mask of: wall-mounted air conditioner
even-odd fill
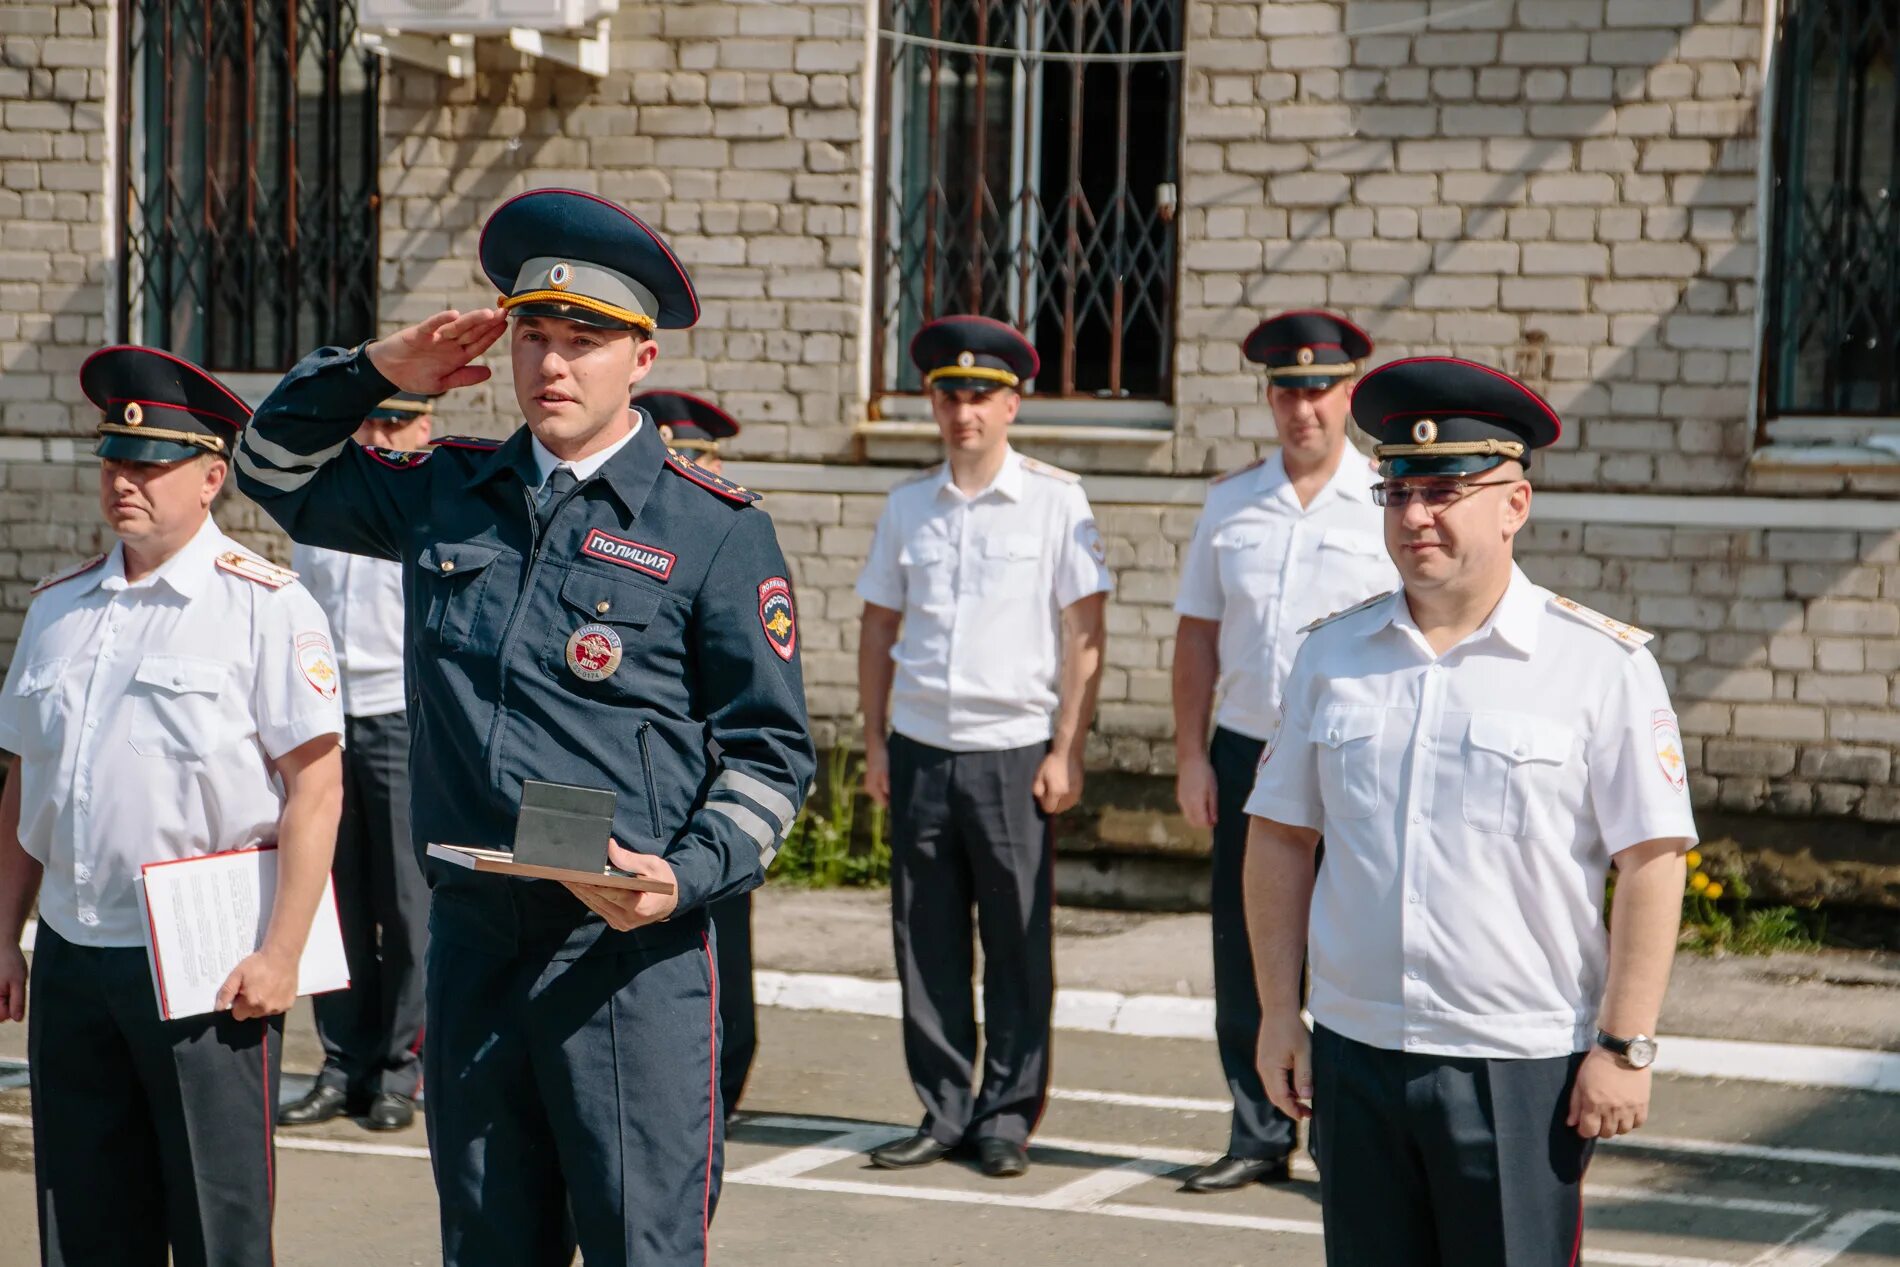
[[[422,34],[504,34],[516,28],[548,32],[586,30],[618,9],[618,0],[358,0],[358,23],[363,28]]]

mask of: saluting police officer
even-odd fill
[[[1246,899],[1263,1005],[1260,1068],[1272,1101],[1292,1116],[1313,1116],[1329,1264],[1553,1267],[1575,1263],[1581,1235],[1580,1184],[1594,1141],[1636,1129],[1647,1117],[1655,1032],[1678,933],[1685,849],[1696,839],[1676,718],[1645,633],[1550,593],[1516,569],[1511,550],[1531,511],[1530,453],[1555,441],[1562,425],[1547,403],[1506,375],[1466,361],[1432,357],[1395,362],[1365,377],[1353,395],[1353,419],[1376,439],[1386,542],[1403,587],[1318,623],[1299,652],[1284,693],[1281,721],[1251,797]],[[1310,911],[1312,1036],[1301,1024],[1299,986]],[[1605,882],[1612,863],[1618,876],[1609,933],[1603,929]],[[1327,848],[1315,883],[1314,844],[1322,832]]]
[[[282,1014],[296,999],[299,959],[329,871],[341,799],[340,712],[335,664],[322,611],[293,576],[228,539],[209,515],[249,408],[202,369],[156,350],[113,346],[91,356],[80,370],[85,396],[104,413],[97,447],[101,509],[119,544],[37,587],[0,698],[0,747],[13,754],[0,804],[0,1021],[22,1019],[29,990],[18,938],[37,894],[40,924],[32,964],[28,1038],[42,1263],[60,1267],[253,1267],[272,1259],[273,1121],[280,1076]],[[276,844],[278,885],[260,948],[233,969],[211,1014],[166,1021],[155,996],[136,885],[143,865]]]
[[[350,989],[313,996],[313,1013],[325,1061],[309,1093],[278,1111],[279,1126],[311,1125],[354,1111],[370,1131],[393,1131],[411,1125],[420,1077],[423,1030],[423,968],[427,942],[428,889],[410,834],[408,763],[410,736],[404,680],[403,568],[397,563],[296,544],[291,563],[329,618],[338,652],[346,730],[343,815],[333,868],[333,888],[349,974]],[[354,437],[377,461],[409,461],[403,455],[425,451],[431,434],[432,399],[412,393],[398,393],[371,410]]]
[[[752,948],[752,897],[750,891],[710,903],[710,914],[715,930],[722,1039],[719,1056],[723,1108],[729,1125],[733,1121],[757,1050],[757,1031]],[[739,435],[740,424],[711,402],[686,392],[659,390],[635,394],[631,402],[656,422],[662,436],[675,452],[717,475],[724,475],[719,443]]]
[[[1371,338],[1346,318],[1319,311],[1294,311],[1262,321],[1242,342],[1246,359],[1266,367],[1266,394],[1281,444],[1275,455],[1214,480],[1186,553],[1176,608],[1179,617],[1173,667],[1178,806],[1191,825],[1213,830],[1211,907],[1218,1049],[1234,1106],[1226,1155],[1191,1175],[1183,1186],[1198,1193],[1232,1190],[1254,1182],[1284,1182],[1295,1143],[1295,1123],[1270,1103],[1254,1065],[1261,1019],[1243,903],[1242,871],[1247,835],[1246,803],[1266,740],[1277,725],[1280,692],[1308,622],[1394,587],[1396,577],[1381,540],[1380,512],[1372,500],[1373,467],[1346,441],[1352,379],[1373,350]]]
[[[446,1263],[567,1264],[577,1243],[590,1267],[702,1264],[724,1147],[717,1074],[717,989],[707,903],[755,887],[808,788],[815,761],[803,703],[794,596],[771,523],[748,492],[669,452],[656,424],[628,402],[659,353],[650,331],[692,326],[699,308],[685,271],[653,230],[618,206],[582,192],[540,189],[505,202],[484,226],[481,267],[504,296],[498,309],[443,313],[357,350],[323,348],[296,366],[262,407],[238,460],[241,483],[298,541],[403,561],[408,572],[413,822],[418,841],[510,848],[525,778],[613,790],[618,795],[608,856],[617,868],[676,884],[676,894],[514,880],[431,864],[433,887],[424,1058]],[[475,359],[506,334],[522,427],[504,442],[443,439],[426,455],[391,466],[347,441],[356,419],[395,389],[436,393],[486,380]]]
[[[958,316],[931,321],[914,338],[910,353],[926,382],[947,460],[892,490],[856,590],[864,601],[858,671],[865,726],[867,794],[892,810],[892,908],[908,1067],[927,1114],[917,1135],[873,1152],[872,1162],[887,1169],[928,1164],[969,1143],[991,1177],[1019,1176],[1027,1170],[1026,1144],[1045,1103],[1053,990],[1051,816],[1074,806],[1082,793],[1083,749],[1100,681],[1108,575],[1102,541],[1077,476],[1014,452],[1007,440],[1023,386],[1039,369],[1037,353],[1015,329],[984,317]],[[974,900],[984,955],[985,1051],[979,1079],[970,908]]]

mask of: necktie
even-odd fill
[[[578,487],[579,481],[569,466],[563,465],[556,468],[546,481],[537,495],[535,505],[537,535],[545,533],[556,508],[571,491]]]

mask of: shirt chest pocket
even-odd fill
[[[1467,825],[1479,831],[1515,836],[1526,836],[1537,805],[1554,800],[1561,791],[1561,781],[1575,741],[1570,729],[1542,718],[1519,714],[1487,712],[1472,714],[1468,723],[1464,759],[1463,815]]]
[[[500,641],[500,628],[486,629],[486,625],[506,618],[492,613],[484,621],[484,609],[489,591],[494,587],[499,560],[503,552],[499,546],[474,542],[431,544],[418,557],[416,585],[424,642],[449,649],[466,649],[484,638],[491,643]]]
[[[981,564],[979,574],[985,595],[1026,599],[1035,593],[1040,572],[1039,564],[1043,554],[1041,540],[1033,534],[1012,533],[989,536],[982,541],[980,550]]]
[[[640,647],[660,608],[661,595],[637,584],[595,572],[574,570],[562,581],[559,612],[549,635],[544,662],[557,679],[582,694],[604,698],[653,697],[657,684],[645,677],[638,666],[649,660]]]
[[[954,600],[955,556],[947,543],[939,540],[918,540],[905,545],[900,552],[898,561],[903,573],[907,602],[925,608],[949,605]]]
[[[36,756],[58,752],[61,743],[67,714],[62,683],[70,659],[62,657],[35,662],[22,669],[15,683],[16,701],[9,701],[8,706],[15,719],[24,756]]]
[[[1216,533],[1211,542],[1219,576],[1231,599],[1233,590],[1270,598],[1262,592],[1262,586],[1276,583],[1285,561],[1286,537],[1283,531],[1269,525],[1257,523],[1231,526]]]
[[[1379,739],[1384,726],[1385,710],[1371,706],[1337,706],[1323,710],[1316,719],[1311,736],[1316,747],[1324,813],[1327,818],[1346,820],[1367,818],[1378,809],[1380,798],[1380,764]]]
[[[129,736],[130,746],[141,756],[181,760],[199,760],[211,755],[239,736],[229,717],[227,696],[235,690],[229,667],[221,661],[171,655],[145,655],[135,673]]]

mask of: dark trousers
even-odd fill
[[[427,1126],[439,1200],[445,1267],[566,1267],[578,1245],[589,1267],[703,1267],[707,1224],[718,1195],[724,1127],[717,1109],[717,1006],[712,944],[706,934],[672,946],[559,960],[546,955],[508,954],[451,940],[438,927],[428,957]]]
[[[989,752],[949,752],[894,735],[890,740],[893,930],[902,997],[905,1052],[913,1087],[927,1110],[922,1129],[946,1145],[988,1136],[1024,1143],[1041,1115],[1047,1088],[1053,994],[1051,844],[1048,821],[1033,797],[1034,778],[1048,745]],[[972,903],[983,950],[984,1048],[980,1086],[976,1076],[977,1022],[972,990],[973,958]]]
[[[1315,1081],[1313,1141],[1320,1174],[1328,1267],[1574,1267],[1582,1237],[1581,1183],[1593,1148],[1565,1124],[1570,1090],[1583,1055],[1540,1059],[1483,1059],[1418,1055],[1367,1046],[1317,1026],[1312,1040]]]
[[[1217,820],[1213,831],[1211,911],[1217,1042],[1223,1070],[1234,1105],[1227,1153],[1238,1157],[1275,1160],[1288,1156],[1295,1147],[1295,1123],[1269,1102],[1256,1063],[1262,1019],[1245,912],[1243,872],[1249,821],[1245,811],[1265,742],[1217,727],[1209,749],[1217,789]]]
[[[723,1113],[730,1114],[738,1107],[756,1052],[757,1038],[751,927],[752,913],[751,891],[715,902],[709,908],[715,932],[714,943],[717,963],[719,1008],[723,1031],[719,1057]]]
[[[428,889],[410,831],[408,772],[409,732],[406,713],[346,718],[343,809],[333,867],[333,885],[351,984],[349,990],[317,995],[312,1000],[318,1035],[326,1056],[318,1081],[361,1100],[385,1092],[414,1098],[421,1078],[420,1048],[423,1036],[423,966],[427,943]]]
[[[54,1267],[249,1267],[272,1262],[273,1127],[280,1073],[282,1017],[237,1022],[228,1011],[167,1022],[160,1017],[145,951],[141,948],[89,948],[71,944],[41,923],[32,962],[28,1038],[42,1263]]]

